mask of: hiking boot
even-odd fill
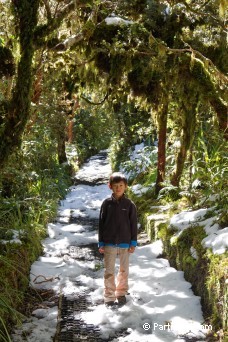
[[[109,302],[105,302],[105,306],[107,307],[111,307],[115,306],[115,302],[113,301],[107,301]]]
[[[121,297],[117,297],[117,302],[119,306],[122,306],[126,304],[126,297],[124,296],[119,296]]]

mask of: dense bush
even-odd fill
[[[0,324],[0,340],[7,340],[7,329],[9,329],[11,324],[21,319],[21,315],[19,311],[22,306],[25,292],[29,284],[29,275],[31,263],[35,261],[42,252],[41,240],[46,236],[46,224],[55,217],[59,199],[64,197],[71,183],[71,177],[68,165],[60,165],[58,161],[56,145],[51,133],[51,130],[42,126],[46,123],[38,120],[24,138],[22,145],[22,149],[10,157],[8,164],[2,171],[0,177],[0,315],[1,319]]]
[[[146,143],[144,144],[151,146],[156,139],[156,135],[150,112],[142,109],[133,102],[129,102],[131,103],[126,103],[121,106],[114,106],[115,115],[115,119],[113,127],[115,134],[111,140],[110,151],[110,158],[113,169],[117,170],[120,166],[121,162],[129,162],[130,165],[126,165],[128,172],[131,168],[131,165],[129,160],[130,152],[133,148],[134,145],[143,141]]]
[[[112,118],[106,107],[106,110],[102,107],[86,106],[86,108],[82,109],[76,113],[73,120],[74,122],[74,126],[73,143],[75,146],[77,151],[79,164],[81,164],[85,159],[101,150],[108,148],[110,143],[111,138],[114,133],[114,126]]]

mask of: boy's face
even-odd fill
[[[109,188],[112,189],[115,198],[118,199],[122,197],[124,193],[127,188],[127,186],[123,181],[119,181],[121,182],[110,184],[109,183]]]

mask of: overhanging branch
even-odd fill
[[[46,15],[48,16],[48,20],[46,24],[37,26],[36,30],[35,28],[34,36],[36,40],[41,40],[46,37],[50,34],[61,25],[63,19],[70,13],[74,10],[75,10],[76,4],[75,6],[75,1],[71,1],[70,3],[65,6],[64,7],[61,11],[57,12],[56,16],[53,18],[54,17],[50,17],[50,13]]]
[[[97,22],[97,14],[98,8],[95,6],[90,15],[84,26],[82,28],[80,32],[76,34],[69,37],[62,42],[57,45],[56,45],[54,49],[59,50],[66,50],[73,46],[74,46],[81,41],[85,39],[89,39],[92,35],[95,29]]]
[[[211,67],[213,72],[218,79],[226,84],[227,84],[228,80],[228,77],[219,71],[212,61],[208,58],[203,55],[202,53],[197,50],[193,49],[188,43],[189,48],[170,48],[165,45],[161,43],[155,38],[153,36],[153,39],[154,43],[158,46],[162,46],[163,49],[168,53],[189,53],[192,55],[193,59],[197,60],[197,55],[199,58],[204,64],[207,68]],[[152,51],[135,51],[135,53],[143,55],[154,56],[156,52]]]

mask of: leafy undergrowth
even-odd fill
[[[54,168],[37,170],[36,172],[27,170],[25,174],[23,168],[20,169],[20,161],[15,168],[12,162],[1,174],[0,181],[0,270],[0,341],[11,341],[9,335],[12,326],[20,322],[24,314],[24,303],[29,287],[29,274],[31,265],[42,253],[41,241],[46,235],[46,226],[56,215],[59,200],[62,198],[71,184],[71,179],[68,166],[63,165],[59,165],[53,161]]]

